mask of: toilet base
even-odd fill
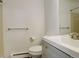
[[[41,55],[32,55],[30,54],[32,58],[41,58],[43,56]]]

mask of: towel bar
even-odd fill
[[[29,30],[29,28],[8,28],[8,31],[13,30]]]
[[[69,27],[59,27],[59,29],[69,29]]]

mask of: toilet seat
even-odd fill
[[[29,48],[29,54],[34,55],[41,55],[42,53],[42,46],[38,45],[34,46],[33,46]]]

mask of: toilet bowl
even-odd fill
[[[42,46],[40,45],[35,45],[37,46],[33,46],[29,48],[29,54],[30,54],[32,58],[39,58],[42,54]]]

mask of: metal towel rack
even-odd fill
[[[59,27],[59,29],[69,29],[71,27]]]
[[[29,30],[29,28],[8,28],[8,31],[13,30]]]

